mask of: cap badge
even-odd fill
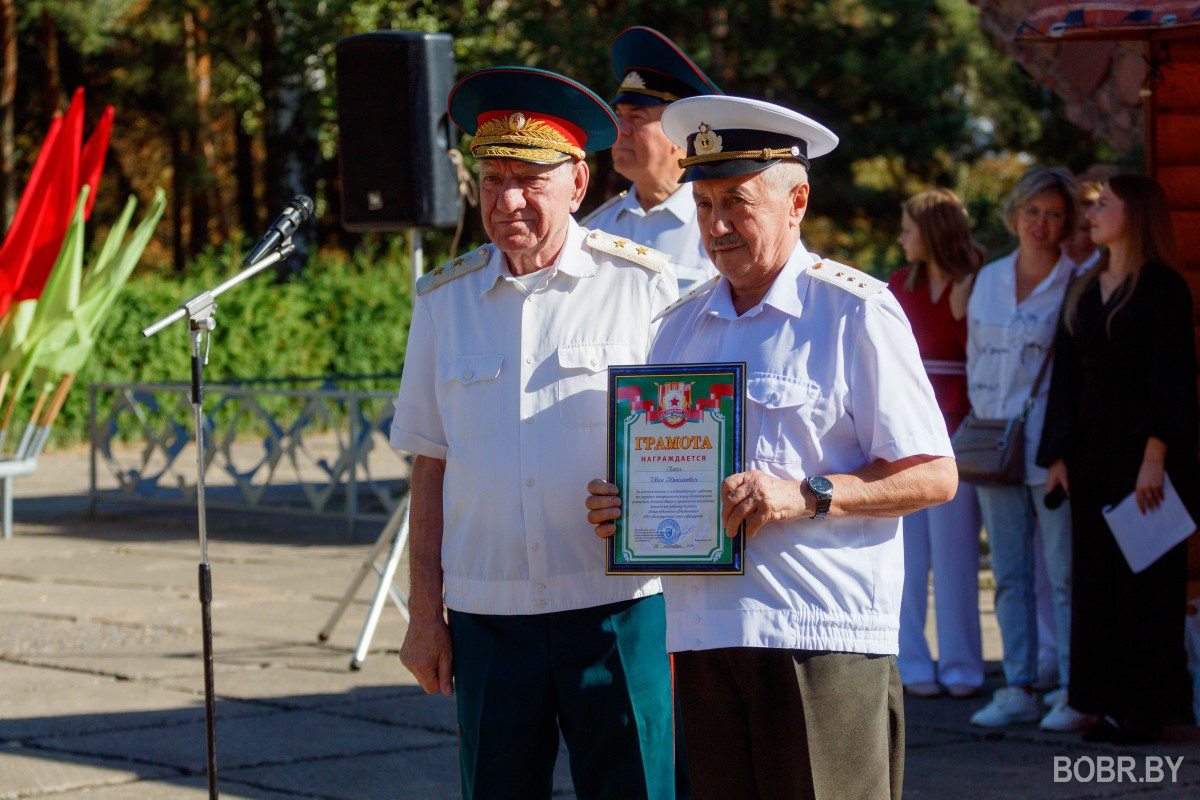
[[[699,126],[699,131],[694,140],[693,144],[696,155],[707,155],[721,152],[723,146],[722,137],[711,131],[710,127],[707,123],[701,122]]]
[[[646,85],[644,80],[640,74],[632,70],[627,72],[619,88],[620,90],[635,89],[646,89]]]
[[[526,125],[526,118],[524,114],[520,112],[516,112],[509,116],[508,121],[508,126],[510,130],[517,131],[521,130]]]

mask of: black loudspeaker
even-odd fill
[[[352,231],[386,231],[409,227],[432,227],[456,225],[459,213],[459,196],[456,170],[446,152],[457,143],[456,131],[445,110],[456,72],[451,35],[419,32],[381,31],[347,37],[337,42],[336,57],[338,100],[339,156],[343,227]]]

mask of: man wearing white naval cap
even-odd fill
[[[663,603],[657,578],[606,576],[604,549],[577,512],[571,491],[604,466],[606,367],[643,361],[657,325],[651,319],[678,295],[666,256],[617,237],[579,227],[570,216],[584,196],[589,176],[584,153],[609,147],[617,135],[612,109],[586,87],[555,73],[525,67],[496,67],[470,73],[456,84],[447,103],[451,119],[472,137],[471,152],[479,161],[483,223],[491,243],[434,269],[419,281],[391,438],[392,445],[417,455],[412,478],[411,619],[400,657],[426,691],[456,695],[462,792],[465,799],[549,800],[560,731],[568,749],[575,793],[579,798],[671,800],[673,793],[670,676],[664,641]]]
[[[903,772],[903,698],[896,663],[903,569],[901,515],[949,500],[956,491],[957,474],[948,437],[905,315],[883,283],[858,270],[809,253],[800,240],[800,226],[809,200],[808,161],[832,151],[838,140],[825,126],[787,108],[741,97],[695,97],[670,105],[663,117],[664,132],[687,150],[682,181],[691,184],[702,236],[721,276],[669,308],[650,352],[649,363],[747,362],[746,471],[724,480],[723,520],[731,536],[744,521],[747,538],[744,576],[666,576],[667,647],[674,655],[694,794],[698,798],[900,798]],[[592,481],[587,514],[601,536],[611,535],[620,502],[611,483]]]
[[[715,275],[713,266],[701,242],[690,190],[678,183],[682,171],[677,162],[686,152],[663,134],[660,122],[665,107],[680,98],[723,93],[705,73],[665,35],[649,27],[636,26],[626,29],[614,39],[611,49],[611,70],[621,82],[612,104],[618,118],[620,134],[611,151],[614,169],[634,186],[608,200],[581,221],[585,227],[600,229],[667,253],[671,258],[681,292],[686,292]]]

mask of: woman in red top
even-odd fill
[[[923,697],[937,696],[943,685],[954,697],[966,697],[977,693],[984,678],[978,602],[980,515],[973,485],[960,481],[957,495],[950,503],[911,514],[904,519],[905,578],[902,601],[898,668],[907,694]],[[945,188],[918,193],[903,205],[902,228],[898,241],[911,265],[892,274],[889,286],[908,316],[933,389],[951,436],[970,410],[965,370],[967,329],[965,314],[973,278],[986,259],[986,251],[972,239],[967,213],[956,195]],[[924,633],[927,607],[928,581],[931,567],[934,579],[939,659],[936,669]]]

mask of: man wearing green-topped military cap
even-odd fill
[[[605,575],[605,548],[578,514],[579,486],[606,464],[606,367],[644,361],[657,326],[651,320],[677,297],[675,277],[666,256],[645,246],[576,224],[571,216],[585,196],[589,175],[585,155],[609,147],[617,136],[617,119],[606,103],[585,87],[561,75],[527,67],[499,67],[472,72],[456,84],[447,103],[451,119],[471,137],[470,150],[479,163],[482,219],[490,243],[437,267],[419,281],[391,437],[394,447],[413,453],[410,624],[400,656],[426,691],[457,696],[462,787],[464,798],[549,798],[560,730],[568,748],[575,793],[579,798],[673,798],[671,705],[663,603],[658,579]]]
[[[614,169],[633,186],[609,199],[581,221],[584,226],[599,228],[670,254],[681,294],[716,275],[714,267],[703,246],[690,189],[677,181],[682,173],[677,161],[687,153],[662,132],[661,119],[667,105],[685,97],[722,94],[721,89],[667,36],[646,26],[633,26],[622,31],[611,45],[611,68],[620,84],[613,102],[621,131],[611,151]]]

